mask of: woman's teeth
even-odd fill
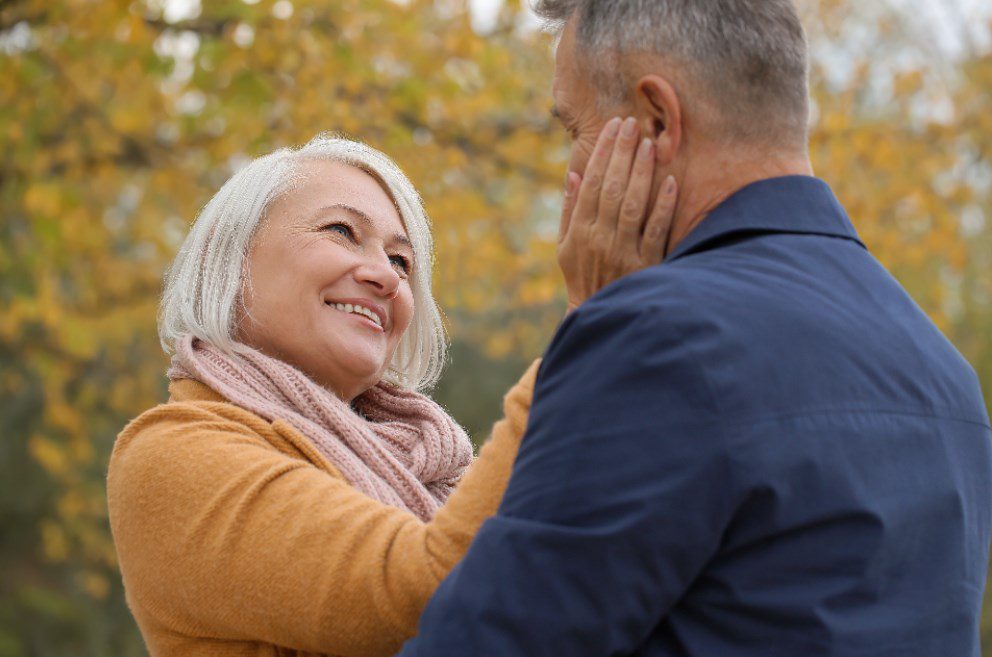
[[[382,324],[377,314],[363,306],[351,304],[333,303],[328,303],[333,307],[338,310],[348,313],[353,313],[361,315],[368,318],[381,328]]]

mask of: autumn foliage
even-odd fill
[[[551,41],[526,25],[518,2],[507,2],[494,25],[476,31],[465,0],[331,0],[292,3],[288,0],[204,0],[199,11],[178,12],[174,0],[0,0],[0,436],[0,655],[143,655],[143,648],[124,604],[106,517],[104,473],[115,435],[129,418],[165,398],[164,360],[154,331],[161,276],[201,204],[248,158],[329,130],[362,139],[392,155],[418,185],[435,226],[438,253],[436,284],[455,344],[455,360],[437,395],[481,438],[518,366],[546,345],[564,305],[553,249],[568,142],[550,118]],[[992,180],[992,55],[977,45],[949,54],[921,39],[897,12],[857,10],[854,2],[803,3],[814,51],[812,86],[817,109],[811,149],[817,173],[834,187],[871,250],[898,278],[975,366],[992,393],[992,228],[988,226]],[[853,25],[873,34],[870,50],[845,38]]]

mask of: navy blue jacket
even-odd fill
[[[703,657],[978,657],[980,612],[992,521],[992,459],[988,416],[974,371],[886,270],[867,252],[827,185],[814,178],[793,176],[757,182],[736,193],[700,223],[663,263],[609,285],[566,319],[549,347],[538,378],[528,429],[499,513],[483,525],[464,560],[441,585],[422,617],[419,636],[404,645],[403,657],[604,657],[612,655]]]

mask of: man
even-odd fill
[[[401,653],[405,657],[601,656],[620,655],[711,657],[978,657],[978,626],[992,521],[992,434],[975,373],[894,280],[870,255],[828,187],[813,176],[807,153],[807,47],[790,0],[543,0],[538,11],[564,25],[556,55],[555,110],[575,139],[570,170],[584,173],[597,133],[611,115],[630,115],[655,145],[657,182],[672,174],[679,182],[679,204],[666,261],[611,285],[569,315],[550,346],[539,374],[529,425],[500,512],[483,526],[464,561],[444,581],[424,613],[419,634]]]

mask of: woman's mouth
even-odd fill
[[[363,305],[348,303],[342,303],[327,301],[326,305],[344,313],[357,315],[365,318],[374,324],[381,330],[383,329],[383,320],[377,312],[370,308]]]

